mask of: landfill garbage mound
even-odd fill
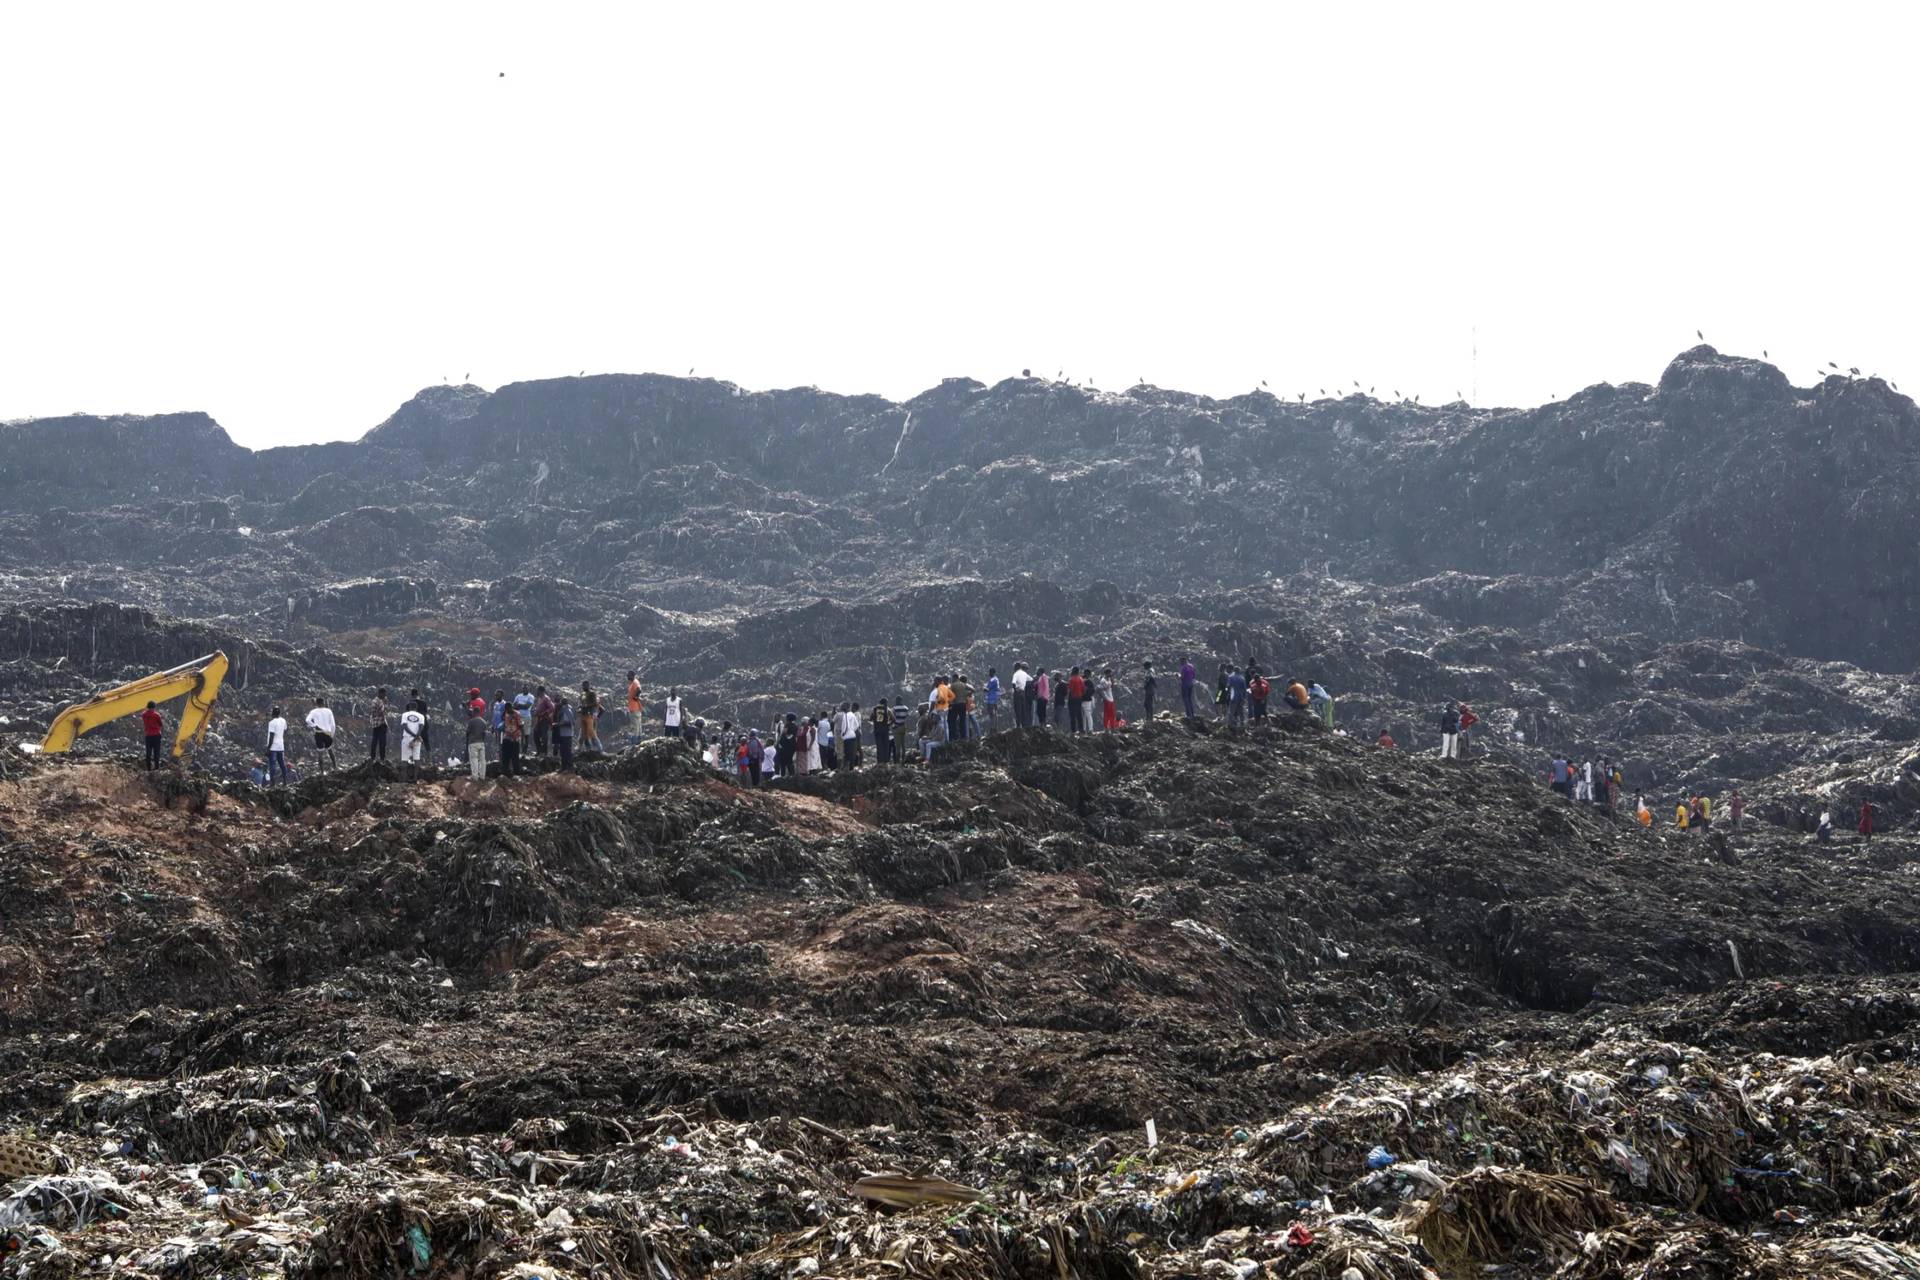
[[[450,769],[412,778],[378,762],[271,790],[213,778],[182,804],[176,784],[117,758],[14,757],[0,795],[0,1274],[561,1276],[1316,1277],[1906,1276],[1920,1268],[1920,991],[1914,837],[1825,845],[1771,822],[1703,837],[1568,803],[1495,755],[1457,761],[1378,748],[1291,713],[1246,729],[1164,719],[1101,735],[1022,730],[940,748],[931,767],[880,766],[745,789],[675,741],[654,740],[566,773],[474,781]]]
[[[1003,1278],[1874,1277],[1920,1275],[1920,902],[1912,891],[1920,824],[1915,404],[1881,379],[1834,376],[1800,388],[1770,365],[1697,347],[1650,385],[1597,386],[1531,411],[1259,393],[1219,400],[1142,386],[1111,393],[1045,379],[951,380],[909,401],[628,375],[426,390],[356,442],[250,452],[204,415],[50,419],[0,429],[0,1275],[871,1277]],[[713,729],[849,702],[918,701],[939,672],[1010,675],[1012,663],[1115,669],[1121,731],[1017,730],[939,747],[931,764],[817,774],[750,791],[658,731],[668,688]],[[647,716],[604,715],[605,749],[474,782],[453,743],[466,690],[596,687],[619,703],[627,670],[641,672]],[[141,773],[134,725],[102,726],[61,757],[33,751],[60,705],[220,649],[233,667],[191,767]],[[1335,708],[1232,726],[1208,695],[1223,662],[1324,683]],[[342,770],[292,742],[293,785],[254,785],[268,708],[336,710]],[[422,768],[362,760],[375,688],[428,703],[436,738]],[[1619,810],[1570,803],[1541,785],[1550,758],[1614,760],[1625,778]],[[1441,705],[1479,710],[1463,760],[1435,757]],[[1704,792],[1719,804],[1711,831],[1676,829],[1675,800]],[[1180,717],[1174,668],[1200,666],[1200,715]]]
[[[1901,672],[1920,664],[1920,578],[1905,541],[1920,499],[1919,409],[1881,378],[1833,374],[1799,387],[1774,365],[1700,346],[1676,356],[1654,384],[1599,385],[1531,410],[1424,404],[1363,394],[1209,398],[1142,385],[1114,393],[1031,376],[988,385],[958,377],[905,402],[800,389],[752,393],[720,380],[618,375],[426,389],[357,441],[248,451],[205,414],[40,419],[0,426],[0,567],[18,599],[135,602],[165,616],[221,620],[259,638],[455,639],[500,666],[547,645],[656,650],[654,632],[688,615],[766,613],[821,599],[853,605],[1001,567],[1047,579],[1169,597],[1320,577],[1392,587],[1463,574],[1446,603],[1470,620],[1580,643],[1603,631],[1746,642],[1798,656]],[[843,633],[880,647],[900,642],[865,630]]]

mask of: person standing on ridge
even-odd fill
[[[1190,657],[1185,657],[1179,670],[1179,684],[1185,715],[1189,719],[1197,718],[1195,691],[1197,680],[1197,670]]]
[[[579,714],[580,744],[582,750],[602,751],[602,747],[597,729],[601,709],[599,696],[592,688],[590,682],[582,680]]]
[[[1871,801],[1862,801],[1857,827],[1858,833],[1864,841],[1870,842],[1874,829],[1875,808]]]
[[[1745,802],[1739,790],[1735,788],[1730,796],[1729,807],[1732,829],[1737,832],[1742,828],[1745,809]]]
[[[503,690],[496,690],[488,711],[490,745],[494,759],[500,758],[504,721],[504,713],[509,703]]]
[[[513,699],[513,703],[520,715],[522,726],[522,747],[521,754],[523,761],[527,756],[532,737],[534,726],[533,716],[535,700],[527,686],[523,685],[520,691]]]
[[[671,687],[665,705],[663,725],[663,736],[672,737],[682,737],[683,703],[676,687]]]
[[[893,743],[892,760],[894,764],[906,764],[910,737],[913,731],[912,710],[903,697],[896,700],[891,709]]]
[[[1444,759],[1454,757],[1460,724],[1460,719],[1457,706],[1450,703],[1445,706],[1440,714],[1439,724],[1442,741],[1440,756]]]
[[[1057,670],[1052,673],[1052,684],[1055,728],[1060,728],[1064,724],[1070,729],[1073,705],[1070,693],[1070,681],[1067,675]]]
[[[758,728],[749,729],[749,735],[744,748],[746,754],[749,785],[757,789],[761,786],[764,768],[765,754],[765,746]]]
[[[1083,730],[1083,717],[1082,712],[1086,695],[1086,683],[1079,666],[1072,666],[1070,671],[1066,690],[1069,708],[1068,723],[1069,734],[1080,734]]]
[[[573,754],[575,731],[577,722],[575,710],[564,694],[555,702],[553,713],[553,738],[555,750],[559,757],[561,772],[571,772],[573,768]]]
[[[1271,684],[1267,676],[1255,666],[1250,665],[1247,671],[1248,695],[1251,719],[1265,721],[1268,717],[1268,705],[1271,689]]]
[[[534,705],[534,753],[537,758],[546,758],[551,754],[554,719],[557,705],[543,684],[536,688],[536,697]]]
[[[1142,690],[1143,720],[1150,721],[1153,717],[1157,682],[1151,661],[1147,661],[1143,663]]]
[[[1030,728],[1033,720],[1033,679],[1024,662],[1016,662],[1011,678],[1013,710],[1017,728]]]
[[[282,786],[291,781],[287,766],[285,737],[288,726],[281,707],[276,705],[271,708],[270,718],[266,726],[267,734],[268,776],[270,787],[277,771]]]
[[[164,718],[158,709],[155,701],[149,700],[144,710],[139,713],[145,742],[145,769],[150,772],[162,768],[162,736],[164,728]]]
[[[487,743],[490,727],[484,713],[470,710],[466,723],[465,739],[471,781],[483,781],[486,775],[488,750]]]
[[[891,708],[882,700],[875,701],[869,718],[874,740],[876,764],[886,764],[894,762],[892,737],[893,721]]]
[[[954,698],[951,686],[944,675],[937,679],[928,704],[940,720],[940,731],[944,740],[952,740],[953,710]]]
[[[402,764],[413,766],[415,774],[424,756],[428,731],[428,721],[424,701],[417,698],[410,702],[407,709],[400,717],[401,739],[400,757]]]
[[[816,715],[816,744],[819,751],[821,766],[828,771],[838,771],[840,763],[837,751],[837,735],[833,722],[834,714],[824,710]]]
[[[333,748],[334,737],[337,727],[333,713],[327,706],[324,698],[316,698],[313,707],[306,716],[305,723],[313,734],[317,769],[322,773],[328,772],[330,767],[338,768]]]
[[[382,686],[376,690],[375,697],[369,711],[371,726],[369,744],[369,759],[387,760],[389,703],[387,690]]]
[[[1041,666],[1031,685],[1033,698],[1032,721],[1034,727],[1044,730],[1049,728],[1049,711],[1052,693],[1052,682],[1046,669]]]
[[[858,703],[843,704],[840,720],[841,756],[845,768],[850,771],[858,769],[861,764],[861,737],[862,719]]]
[[[1228,726],[1244,725],[1246,712],[1247,684],[1245,676],[1237,667],[1229,668],[1227,676]]]
[[[1215,692],[1215,705],[1219,715],[1230,715],[1230,677],[1234,669],[1230,664],[1224,662],[1220,665]]]
[[[1382,727],[1376,741],[1377,746],[1384,749],[1394,749],[1396,744],[1386,727]]]
[[[422,718],[421,741],[423,759],[431,760],[431,726],[429,705],[417,688],[409,690],[409,706],[418,710]]]
[[[796,717],[789,712],[779,724],[775,744],[775,757],[774,778],[779,779],[789,776],[793,773],[797,742],[797,728]]]
[[[629,734],[636,742],[643,734],[644,703],[641,694],[641,687],[636,670],[630,669],[627,676],[626,707],[629,718]]]
[[[970,726],[972,706],[975,691],[964,675],[957,673],[950,686],[952,701],[949,711],[950,723],[950,739],[964,740],[975,735]]]
[[[987,734],[997,732],[997,715],[1002,693],[1002,685],[995,668],[989,667],[983,693],[983,698],[987,716]]]
[[[510,702],[504,706],[500,744],[501,760],[501,773],[503,777],[517,776],[520,772],[520,759],[525,730],[524,720],[517,706]]]
[[[1111,731],[1120,728],[1120,722],[1117,713],[1117,701],[1114,674],[1110,667],[1103,671],[1099,683],[1099,690],[1103,729]]]
[[[1463,701],[1458,704],[1459,725],[1455,755],[1464,759],[1469,753],[1469,736],[1472,729],[1478,722],[1478,718],[1469,705]]]

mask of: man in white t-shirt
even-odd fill
[[[417,702],[410,705],[400,718],[401,735],[400,758],[403,764],[417,765],[422,761],[427,718]]]
[[[305,723],[313,731],[316,764],[322,774],[332,767],[337,767],[337,760],[334,755],[333,746],[336,724],[333,712],[328,708],[324,698],[316,698],[314,706],[306,716]]]
[[[277,772],[281,785],[290,783],[290,775],[287,767],[285,751],[285,737],[288,726],[281,707],[273,706],[267,727],[268,785],[272,786]]]
[[[1032,720],[1032,705],[1029,687],[1034,679],[1023,662],[1016,662],[1011,678],[1013,710],[1017,727],[1029,727]]]
[[[676,688],[672,688],[665,703],[664,736],[675,737],[682,736],[682,701]]]
[[[840,756],[843,768],[856,769],[861,763],[861,743],[860,738],[861,718],[858,712],[858,704],[844,704],[838,716],[838,731],[841,741]]]

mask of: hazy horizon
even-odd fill
[[[712,376],[755,389],[801,386],[904,400],[952,375],[993,383],[1026,368],[1115,391],[1142,380],[1209,396],[1353,390],[1526,408],[1601,382],[1650,381],[1701,332],[1721,352],[1767,358],[1804,387],[1831,361],[1913,385],[1916,327],[1900,302],[1920,280],[1906,213],[1904,51],[1920,27],[1916,12],[1633,4],[1591,14],[1518,5],[1318,13],[1236,4],[1176,15],[1146,5],[654,12],[601,4],[542,14],[502,5],[341,6],[317,24],[307,12],[215,3],[189,12],[18,7],[0,17],[9,58],[0,101],[20,127],[0,141],[0,171],[12,176],[0,417],[206,411],[249,447],[357,438],[422,388],[445,380],[489,387],[586,371]]]

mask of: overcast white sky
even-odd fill
[[[1138,379],[1213,394],[1367,386],[1440,400],[1474,387],[1481,403],[1531,404],[1599,380],[1652,380],[1699,328],[1721,349],[1772,356],[1803,385],[1828,358],[1920,385],[1912,134],[1918,6],[1727,3],[1302,5],[1034,4],[263,4],[10,4],[0,21],[0,416],[205,409],[252,446],[358,436],[423,385],[469,376],[482,386],[587,371],[688,371],[760,388],[796,385],[905,397],[953,374],[993,381],[1025,367],[1118,388]]]

